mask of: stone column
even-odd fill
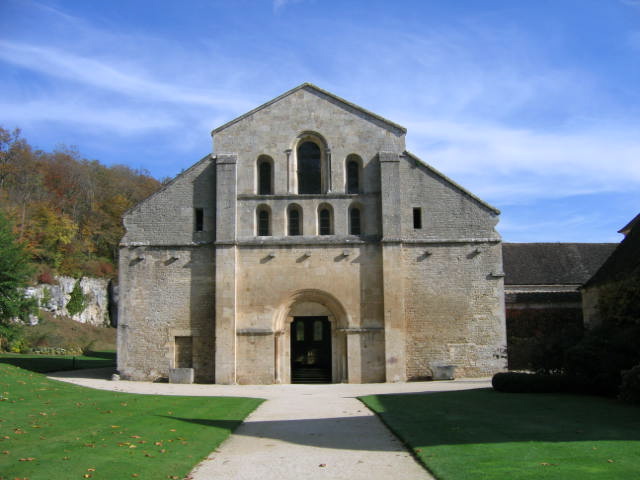
[[[236,264],[237,248],[235,243],[236,239],[236,155],[218,155],[216,162],[216,233],[215,276],[215,382],[221,384],[236,384]]]
[[[385,330],[385,360],[386,382],[406,381],[406,326],[404,306],[404,277],[401,238],[402,238],[401,216],[402,208],[401,198],[400,159],[396,153],[388,152],[379,152],[381,183],[382,249],[384,326]]]

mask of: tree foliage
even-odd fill
[[[0,348],[6,348],[11,342],[20,341],[20,326],[13,321],[17,318],[26,320],[30,314],[35,312],[36,302],[32,299],[25,297],[24,292],[32,272],[29,255],[23,244],[19,242],[15,236],[10,223],[0,211]]]
[[[86,300],[83,292],[81,286],[81,281],[79,278],[75,283],[73,288],[70,294],[70,299],[66,306],[69,315],[73,316],[80,313],[85,309],[86,305]]]
[[[116,270],[118,243],[125,232],[120,220],[124,212],[158,189],[161,184],[145,171],[135,170],[123,165],[106,166],[95,160],[86,160],[75,148],[61,147],[50,153],[32,148],[17,129],[11,132],[0,127],[0,210],[14,222],[19,240],[26,242],[27,249],[40,272],[54,272],[78,277],[83,275],[100,276],[113,276]]]

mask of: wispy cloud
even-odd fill
[[[237,109],[246,106],[246,100],[235,98],[227,92],[199,91],[186,88],[173,84],[169,84],[127,71],[114,63],[78,55],[57,49],[43,46],[23,44],[0,41],[0,60],[48,75],[105,90],[138,98],[143,98],[170,103],[185,103],[212,107]]]
[[[640,138],[636,135],[640,127],[630,125],[618,131],[587,129],[561,133],[553,133],[477,123],[470,124],[434,121],[417,121],[409,123],[409,144],[422,152],[425,161],[434,165],[455,178],[463,178],[472,183],[469,187],[479,194],[503,204],[543,198],[557,198],[611,191],[640,191]]]

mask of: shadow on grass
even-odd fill
[[[362,397],[363,402],[378,414],[389,427],[411,445],[432,446],[442,445],[532,442],[630,441],[640,440],[640,408],[622,403],[616,400],[598,397],[561,394],[513,394],[496,392],[491,389],[435,393],[377,395]]]
[[[27,370],[39,373],[47,373],[59,371],[82,369],[88,369],[108,367],[115,367],[115,353],[109,352],[99,352],[103,355],[99,357],[81,355],[75,356],[68,356],[25,354],[0,354],[0,363],[6,363]]]

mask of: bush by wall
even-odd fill
[[[631,369],[623,372],[622,375],[622,381],[620,391],[620,399],[627,402],[632,403],[640,404],[640,363]]]
[[[492,385],[495,391],[514,393],[561,393],[579,390],[575,384],[570,378],[563,375],[554,375],[536,374],[513,372],[502,372],[494,375],[492,379]]]

